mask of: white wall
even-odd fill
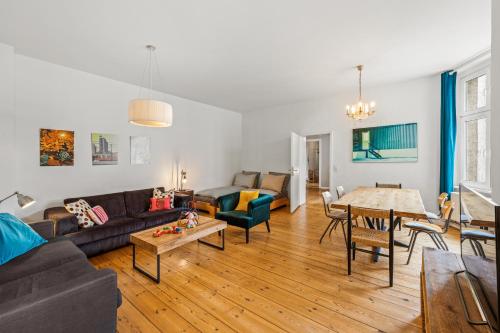
[[[500,204],[500,111],[500,31],[500,5],[499,1],[492,1],[493,8],[492,13],[492,67],[491,71],[492,75],[491,87],[492,95],[492,121],[491,125],[492,141],[491,139],[492,157],[491,174],[493,193],[493,197],[496,202]]]
[[[173,187],[175,183],[174,171],[177,163],[188,171],[188,182],[185,187],[197,190],[230,183],[234,173],[240,169],[241,135],[241,114],[173,96],[157,93],[155,97],[173,104],[174,122],[173,127],[160,129],[140,127],[128,124],[127,114],[128,100],[138,97],[139,87],[19,55],[15,55],[15,84],[16,128],[15,143],[17,158],[12,161],[16,169],[14,186],[37,199],[37,204],[25,210],[15,212],[20,216],[38,218],[45,207],[61,204],[62,199],[73,196],[81,196],[157,186]],[[39,128],[75,130],[75,165],[71,167],[40,167],[39,162]],[[112,133],[119,135],[119,166],[91,166],[90,132]],[[150,165],[130,165],[129,139],[131,135],[151,136],[152,158]]]
[[[14,192],[16,189],[14,182],[15,159],[14,138],[15,132],[14,103],[14,49],[8,45],[0,44],[0,158],[0,200]],[[5,212],[12,212],[16,204],[15,197],[1,204],[0,211]]]
[[[290,167],[290,132],[294,131],[303,135],[333,132],[333,173],[331,177],[331,186],[344,185],[347,191],[361,185],[374,186],[376,182],[401,182],[406,188],[416,188],[420,190],[427,208],[435,211],[435,199],[439,192],[440,92],[440,80],[439,75],[416,80],[367,89],[364,94],[369,99],[377,100],[377,113],[369,119],[359,122],[350,121],[345,114],[345,105],[356,100],[355,91],[336,95],[330,98],[305,102],[246,113],[243,116],[243,145],[242,162],[243,168],[276,171],[287,171]],[[417,163],[382,163],[378,164],[352,163],[352,128],[402,123],[418,122],[418,143],[419,155]]]

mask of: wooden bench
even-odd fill
[[[464,270],[464,267],[460,255],[455,253],[424,247],[422,260],[421,283],[422,319],[424,332],[442,333],[453,332],[490,332],[489,327],[482,325],[470,325],[466,318],[455,279],[455,273]],[[470,315],[473,320],[481,320],[480,313],[474,305],[473,295],[463,275],[459,275],[459,279],[466,303],[468,304]]]

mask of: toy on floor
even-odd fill
[[[161,229],[157,229],[153,234],[153,237],[159,237],[166,234],[179,234],[183,233],[184,229],[180,227],[176,227],[174,228],[170,226],[166,226]]]

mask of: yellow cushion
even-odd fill
[[[240,196],[238,204],[235,210],[246,211],[247,211],[248,205],[249,202],[259,197],[259,191],[257,190],[253,190],[251,191],[242,191],[240,192]]]

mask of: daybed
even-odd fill
[[[274,198],[271,204],[271,210],[289,205],[288,192],[288,186],[290,179],[289,173],[269,172],[269,175],[278,176],[284,176],[284,180],[280,190],[274,189],[262,188],[262,180],[260,176],[260,172],[246,171],[242,171],[242,173],[238,174],[234,177],[233,184],[229,186],[213,188],[200,191],[194,194],[194,204],[197,209],[208,212],[210,216],[215,216],[218,210],[220,198],[232,194],[240,192],[241,190],[250,189],[259,189],[260,193],[270,195]],[[249,176],[255,176],[253,178]]]

